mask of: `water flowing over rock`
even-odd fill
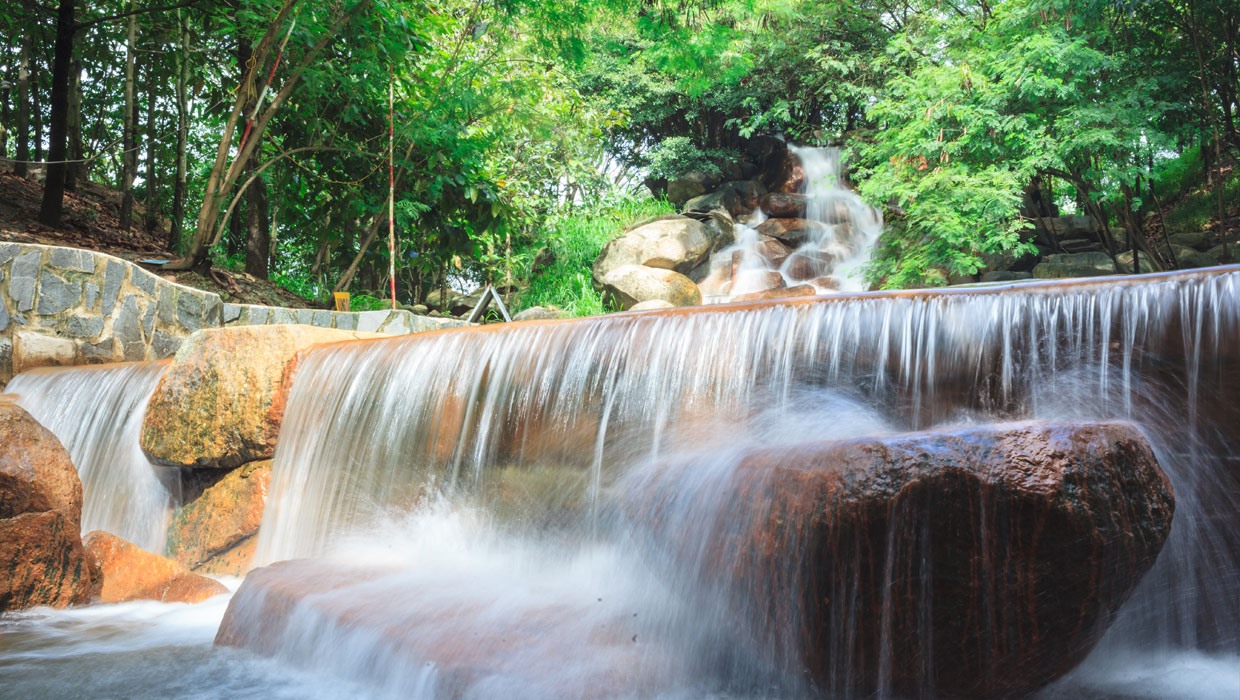
[[[107,530],[150,550],[159,552],[163,547],[168,512],[173,503],[177,477],[149,462],[138,444],[146,404],[169,363],[165,361],[68,368],[50,368],[21,373],[10,382],[7,390],[18,396],[18,403],[55,434],[68,451],[82,483],[82,531]]]
[[[6,397],[0,403],[0,572],[0,612],[44,605],[61,608],[89,600],[92,579],[79,533],[82,502],[81,485],[68,454],[53,434],[38,423],[24,410]]]
[[[217,581],[191,572],[182,565],[154,553],[148,552],[114,535],[101,531],[92,531],[85,536],[84,541],[90,556],[97,562],[102,578],[100,601],[106,603],[145,600],[196,603],[216,595],[227,593],[227,589]]]
[[[160,464],[220,468],[231,468],[248,462],[272,457],[283,414],[288,386],[296,369],[299,352],[317,344],[378,337],[374,334],[291,325],[287,326],[257,326],[202,330],[190,337],[181,348],[150,399],[142,431],[141,446],[150,458]]]
[[[820,689],[833,694],[858,692],[914,696],[931,690],[949,697],[1007,697],[1026,694],[1064,674],[1086,657],[1156,557],[1169,532],[1174,508],[1171,489],[1144,437],[1127,424],[1052,424],[1032,423],[764,449],[742,455],[723,493],[693,494],[693,482],[672,465],[638,494],[632,514],[634,527],[667,528],[655,534],[692,563],[705,581],[725,580],[738,610],[746,611],[757,636],[782,656],[792,672],[803,663]],[[716,517],[680,520],[686,497],[708,499]]]

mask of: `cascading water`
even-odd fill
[[[167,362],[144,362],[97,367],[40,369],[22,373],[12,379],[5,391],[19,396],[18,403],[61,440],[78,470],[83,486],[82,531],[105,530],[130,541],[147,550],[159,552],[163,549],[169,510],[172,505],[172,492],[160,468],[148,461],[138,445],[146,405],[167,366]]]
[[[751,449],[1008,419],[1128,419],[1143,428],[1176,490],[1173,531],[1161,555],[1089,661],[1036,696],[1048,700],[1229,700],[1240,694],[1240,528],[1236,527],[1240,442],[1240,268],[992,289],[871,294],[473,329],[322,347],[302,358],[282,427],[258,558],[277,565],[251,573],[216,638],[274,659],[225,647],[205,648],[206,624],[146,618],[146,607],[106,613],[32,614],[0,626],[0,686],[24,696],[46,697],[98,690],[66,656],[107,659],[111,679],[130,667],[151,684],[147,697],[187,694],[186,677],[202,698],[230,694],[294,697],[803,697],[819,692],[744,621],[764,603],[729,597],[724,580],[708,576],[713,534],[735,528],[747,515],[726,497],[737,469]],[[842,676],[833,697],[894,697],[888,676],[906,660],[888,655],[877,660],[876,692],[851,691],[847,657],[826,660]],[[916,550],[924,535],[900,532],[897,516],[886,547]],[[114,650],[116,625],[133,626],[142,617],[135,649]],[[154,657],[172,680],[156,681],[141,673]],[[71,627],[75,640],[64,653],[47,641]],[[659,498],[657,522],[641,507],[651,493]],[[844,616],[836,633],[847,637],[861,621]],[[847,595],[829,602],[845,611],[856,609]]]
[[[478,634],[471,615],[497,620],[487,601],[503,598],[504,631],[524,635],[531,626],[554,636],[539,620],[547,608],[545,575],[603,563],[580,583],[615,606],[602,613],[567,595],[557,616],[611,624],[632,609],[636,620],[623,628],[650,647],[646,654],[623,662],[626,673],[668,693],[800,694],[804,689],[729,621],[728,600],[673,570],[624,516],[626,495],[640,489],[644,473],[671,459],[698,464],[669,516],[690,524],[716,517],[719,484],[741,448],[1019,417],[1128,419],[1143,427],[1175,487],[1178,503],[1171,540],[1095,657],[1201,649],[1233,656],[1239,651],[1240,533],[1230,520],[1238,509],[1236,406],[1240,372],[1240,271],[1220,271],[1010,288],[852,296],[684,313],[641,314],[346,344],[315,350],[305,360],[290,398],[259,547],[260,562],[328,554],[357,564],[360,541],[377,540],[362,561],[405,571],[435,564],[434,581],[404,579],[411,599],[434,598],[463,634]],[[443,676],[402,680],[401,692],[458,692],[488,696],[522,687],[522,676],[497,672],[490,685],[446,673],[455,665],[508,667],[513,659],[444,659],[437,646],[391,642],[411,657],[442,666]],[[372,662],[384,643],[344,622],[365,614],[341,601],[334,616],[319,610],[293,643],[267,640],[293,663],[319,666],[333,641],[363,635]],[[422,553],[444,537],[434,513],[447,498],[447,512],[483,513],[451,532],[465,541],[454,564]],[[423,624],[443,625],[443,615],[409,614],[406,629],[417,638]],[[564,635],[564,650],[590,650],[589,635]],[[391,607],[402,584],[388,582],[374,595]],[[261,600],[240,600],[242,619],[262,614]],[[1225,697],[1232,687],[1215,685],[1185,697]],[[501,570],[483,567],[501,551],[509,553]],[[352,673],[374,674],[374,665],[358,663]],[[671,655],[683,674],[661,662]],[[338,600],[357,600],[352,588]]]
[[[881,214],[844,185],[841,150],[831,147],[817,148],[791,146],[791,150],[800,161],[804,174],[805,220],[799,223],[793,250],[776,238],[763,234],[763,225],[769,219],[759,208],[748,220],[737,223],[735,242],[712,255],[709,276],[701,285],[707,303],[720,303],[775,287],[812,286],[817,293],[864,291],[867,287],[863,278],[863,268],[870,259],[882,227]]]

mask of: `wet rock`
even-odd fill
[[[80,480],[67,452],[56,437],[15,403],[0,400],[0,573],[0,612],[44,605],[60,607],[87,602],[90,594],[91,576],[79,534],[82,500]]]
[[[1171,489],[1144,437],[1130,424],[1024,423],[757,450],[741,458],[713,511],[720,520],[696,518],[702,533],[673,528],[656,534],[681,555],[700,562],[699,575],[711,581],[723,579],[756,638],[783,659],[790,673],[805,670],[824,693],[870,693],[883,686],[896,696],[916,697],[931,687],[937,697],[1021,697],[1063,675],[1085,658],[1157,556],[1170,529],[1174,506]],[[668,465],[666,480],[650,485],[632,520],[637,523],[664,523],[683,502],[688,474]]]
[[[100,601],[106,603],[142,600],[194,603],[200,602],[216,595],[227,593],[227,589],[217,581],[191,572],[179,563],[147,551],[110,533],[93,530],[83,538],[89,554],[98,565],[102,578]]]
[[[836,261],[835,256],[821,251],[802,248],[791,255],[784,263],[783,270],[788,277],[795,281],[806,281],[829,275],[835,267]]]
[[[381,336],[375,334],[293,325],[239,326],[199,331],[185,340],[151,398],[144,418],[141,447],[154,462],[168,465],[231,468],[247,462],[272,458],[287,396],[300,352],[318,344]]]
[[[795,286],[771,289],[762,291],[736,295],[730,300],[739,302],[744,301],[761,301],[788,298],[815,296],[819,292],[812,284],[800,284]]]
[[[760,181],[754,180],[744,180],[728,183],[731,188],[738,194],[739,198],[747,213],[750,213],[758,209],[761,205],[761,197],[767,193],[767,189]]]
[[[733,274],[729,293],[734,298],[739,296],[785,288],[786,284],[784,278],[779,272],[770,270],[735,270]]]
[[[771,188],[772,192],[791,193],[803,193],[806,188],[804,167],[800,158],[790,150],[785,152],[785,154],[779,168],[773,176]]]
[[[805,216],[808,201],[805,195],[779,192],[770,192],[762,197],[761,208],[768,216],[778,218],[797,218]]]
[[[776,238],[764,236],[755,247],[756,251],[768,264],[771,268],[778,268],[788,257],[792,252],[792,248],[787,244]]]
[[[794,248],[803,244],[808,240],[816,240],[822,237],[827,231],[827,226],[819,222],[800,218],[771,218],[759,225],[756,229],[760,235],[771,237],[777,239]]]
[[[255,539],[264,513],[271,471],[271,461],[265,460],[244,465],[230,472],[222,479],[207,489],[198,497],[175,511],[169,526],[166,555],[196,572],[240,576],[249,570]]]
[[[688,217],[675,217],[660,219],[638,227],[607,243],[593,266],[593,278],[597,284],[603,284],[603,280],[615,270],[625,265],[635,265],[672,270],[685,274],[705,260],[711,249],[712,243],[705,226],[699,221]]]
[[[674,306],[689,306],[701,304],[702,298],[700,290],[688,277],[671,270],[635,265],[625,265],[612,270],[602,281],[605,294],[618,306],[623,309],[628,309],[639,303],[654,300],[662,300]]]

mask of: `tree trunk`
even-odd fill
[[[44,141],[44,128],[40,86],[37,78],[37,74],[32,71],[32,84],[31,97],[32,113],[31,117],[33,134],[32,144],[33,148],[33,161],[41,163],[45,158],[43,145]]]
[[[304,70],[314,62],[352,18],[369,10],[370,0],[363,0],[347,12],[343,13],[303,56],[295,67],[289,70],[283,85],[265,108],[260,108],[258,115],[246,129],[235,158],[229,161],[235,131],[242,117],[244,105],[258,93],[255,71],[251,71],[237,92],[238,96],[220,142],[215,163],[209,175],[192,246],[184,259],[168,265],[165,269],[174,270],[194,269],[205,266],[209,246],[218,238],[216,230],[222,202],[226,201],[257,149],[257,144],[268,124],[295,89]],[[296,0],[285,0],[284,5],[254,52],[256,65],[265,65],[287,16]]]
[[[147,96],[145,134],[146,144],[145,172],[146,186],[145,211],[145,230],[149,233],[157,231],[159,226],[159,175],[160,169],[157,165],[156,113],[155,112],[156,98],[155,63],[150,61],[147,66]]]
[[[177,10],[180,35],[180,50],[176,52],[177,64],[176,98],[178,123],[176,149],[175,179],[172,208],[172,219],[168,240],[168,249],[175,252],[181,246],[185,214],[185,202],[187,194],[187,164],[189,59],[191,38],[189,24],[182,11]]]
[[[69,107],[67,127],[67,150],[69,163],[66,164],[66,173],[65,190],[72,192],[77,191],[77,183],[85,177],[86,165],[83,161],[83,144],[82,125],[81,60],[74,55],[70,64]]]
[[[245,272],[259,279],[267,279],[271,246],[271,233],[266,186],[260,175],[246,189],[246,253]]]
[[[53,67],[51,97],[50,147],[44,189],[39,218],[42,223],[51,226],[60,226],[66,173],[65,163],[69,98],[69,75],[73,52],[74,35],[76,31],[75,18],[75,0],[61,0],[58,7]]]
[[[16,135],[16,161],[14,171],[19,177],[26,177],[28,173],[28,162],[30,158],[30,99],[31,59],[33,38],[32,34],[33,28],[28,26],[22,40],[18,73],[18,97]]]
[[[123,165],[120,186],[122,196],[119,217],[119,227],[123,230],[127,230],[132,226],[134,201],[133,184],[137,174],[138,152],[136,129],[138,107],[136,103],[135,75],[136,67],[137,15],[130,15],[128,19],[125,72],[123,118]],[[130,11],[137,11],[137,0],[130,0]]]

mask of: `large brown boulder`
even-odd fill
[[[217,581],[194,573],[178,563],[154,553],[148,552],[121,538],[103,531],[92,531],[85,536],[84,541],[89,554],[96,562],[103,577],[99,601],[107,603],[141,600],[196,603],[216,595],[227,593],[227,589]]]
[[[0,612],[44,605],[60,608],[89,601],[92,578],[80,537],[82,498],[81,483],[68,454],[57,438],[20,407],[8,400],[0,400]]]
[[[683,216],[660,218],[635,228],[605,245],[593,267],[593,275],[596,285],[605,285],[604,279],[619,267],[634,265],[671,270],[685,274],[703,262],[710,253],[712,241],[706,226],[701,221]]]
[[[232,471],[197,497],[174,512],[168,531],[166,555],[197,572],[240,576],[249,570],[255,547],[257,533],[263,517],[271,471],[271,462],[267,460],[244,465]]]
[[[420,578],[400,569],[362,568],[324,560],[291,560],[252,570],[230,602],[215,639],[217,645],[238,647],[316,668],[327,669],[381,686],[396,696],[558,698],[656,697],[667,681],[682,657],[641,636],[633,610],[588,595],[552,600],[520,590],[520,578],[502,586],[510,595],[493,598],[472,584],[444,588],[441,578]],[[365,647],[370,664],[358,665],[340,650]],[[432,676],[418,676],[417,669],[433,668]],[[316,623],[302,624],[308,614]]]
[[[1087,655],[1158,554],[1170,528],[1174,505],[1171,489],[1143,435],[1127,424],[1049,424],[1027,423],[758,450],[744,456],[719,495],[718,520],[701,519],[700,534],[676,526],[655,535],[681,557],[700,562],[699,575],[708,581],[725,580],[729,596],[759,641],[769,646],[791,670],[804,668],[822,691],[834,693],[869,693],[884,687],[897,696],[917,697],[932,688],[937,697],[1004,697],[1025,695],[1064,674]],[[683,488],[661,481],[641,495],[636,522],[662,524],[683,504]],[[670,467],[666,477],[674,482],[680,470]]]
[[[318,344],[381,336],[376,334],[294,325],[243,326],[197,331],[185,341],[151,397],[144,420],[140,445],[152,461],[167,465],[231,468],[247,462],[271,458],[300,352]]]
[[[756,230],[762,235],[776,239],[795,248],[802,245],[808,240],[816,240],[822,238],[827,230],[827,226],[821,222],[800,218],[771,218],[759,225]]]
[[[769,192],[761,198],[761,208],[768,216],[778,218],[796,218],[805,216],[807,209],[808,199],[805,195],[792,193],[778,192]]]
[[[664,301],[674,306],[691,306],[700,304],[702,300],[701,292],[694,282],[687,277],[674,271],[637,265],[626,265],[615,269],[602,278],[604,293],[621,309],[628,309],[642,302],[657,300]]]

